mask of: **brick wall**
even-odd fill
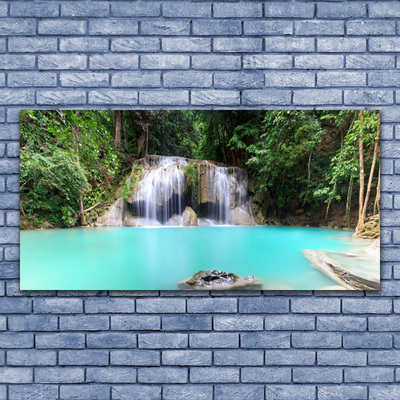
[[[400,2],[396,1],[219,1],[1,1],[0,6],[0,399],[258,399],[400,399],[400,286],[400,111],[399,32]],[[378,292],[238,292],[234,293],[138,292],[19,292],[19,159],[19,109],[60,107],[77,108],[164,108],[373,108],[382,110],[382,290]]]

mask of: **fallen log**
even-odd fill
[[[322,272],[336,282],[340,283],[345,289],[352,290],[380,290],[380,283],[366,279],[360,276],[354,274],[326,255],[323,251],[309,250],[303,250],[303,254],[311,263],[313,267]]]
[[[100,205],[101,205],[101,202],[99,202],[94,205],[84,210],[83,209],[83,213],[89,212],[90,211]]]

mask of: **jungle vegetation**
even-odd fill
[[[49,227],[70,227],[93,222],[106,206],[113,202],[116,194],[128,198],[132,181],[141,177],[135,161],[149,154],[180,156],[195,159],[205,159],[248,169],[253,200],[258,212],[265,221],[289,221],[291,215],[300,216],[299,223],[325,225],[334,219],[336,225],[362,229],[368,216],[379,214],[380,165],[379,152],[380,117],[378,111],[314,111],[262,111],[258,110],[238,111],[144,110],[53,110],[49,111],[22,111],[21,119],[21,227],[26,228]],[[190,164],[187,172],[194,191],[196,185],[193,168]],[[131,180],[127,185],[126,180],[130,175]]]

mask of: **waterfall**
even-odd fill
[[[207,161],[190,160],[180,157],[147,156],[143,161],[143,176],[140,181],[134,184],[127,203],[121,197],[99,221],[101,225],[124,226],[156,226],[163,225],[170,226],[197,225],[201,226],[218,224],[229,225],[254,225],[250,203],[248,197],[248,179],[246,170],[236,167],[226,167]],[[185,171],[189,163],[196,163],[198,171],[197,190],[188,190],[188,183]],[[192,196],[197,192],[197,198]],[[128,186],[131,186],[128,179]]]
[[[184,167],[188,164],[184,158],[176,157],[153,157],[147,158],[148,170],[138,185],[136,196],[136,213],[138,217],[144,218],[148,221],[153,220],[157,220],[164,225],[174,214],[181,215],[185,207],[185,198],[184,193],[186,189],[186,177],[184,171]]]

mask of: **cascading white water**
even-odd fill
[[[137,214],[139,217],[143,217],[147,220],[157,220],[165,224],[173,214],[181,215],[184,209],[184,194],[186,187],[186,177],[184,171],[184,167],[188,164],[184,158],[176,157],[152,157],[149,162],[150,166],[149,171],[146,172],[142,180],[138,183],[138,187],[136,196]]]

